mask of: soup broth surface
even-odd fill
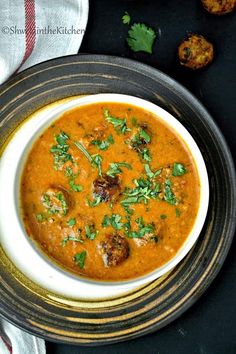
[[[127,280],[146,274],[163,265],[173,257],[184,243],[193,226],[199,206],[199,179],[194,161],[184,141],[168,126],[160,119],[149,112],[131,105],[114,103],[97,103],[74,109],[65,113],[41,134],[31,149],[24,167],[21,183],[21,200],[22,216],[26,232],[54,262],[63,268],[84,277],[107,281]]]

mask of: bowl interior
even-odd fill
[[[6,252],[22,272],[35,282],[39,284],[43,287],[52,291],[66,296],[86,298],[91,297],[91,299],[108,297],[117,295],[143,285],[161,276],[169,271],[180,262],[193,246],[197,239],[203,226],[207,213],[209,198],[209,185],[206,167],[201,153],[197,145],[190,134],[179,121],[162,108],[142,99],[132,96],[117,94],[100,94],[83,97],[75,98],[34,114],[31,119],[27,120],[15,134],[7,146],[3,154],[0,169],[0,194],[6,197],[6,190],[5,185],[8,184],[8,201],[7,206],[0,207],[2,238],[2,244]],[[91,280],[73,275],[57,266],[46,256],[40,252],[37,246],[26,236],[20,215],[19,190],[22,171],[29,151],[41,133],[65,112],[76,107],[84,105],[92,104],[97,102],[121,102],[140,107],[153,113],[171,127],[178,134],[188,147],[195,161],[199,176],[200,182],[200,200],[198,212],[194,225],[188,237],[183,245],[174,257],[168,262],[161,267],[146,275],[129,281],[113,282],[104,282]],[[14,236],[17,232],[18,237],[17,242],[18,248],[13,247],[14,243]],[[93,295],[93,291],[96,287],[96,296]]]

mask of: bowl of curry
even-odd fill
[[[118,94],[98,94],[74,99],[61,103],[47,112],[26,121],[13,136],[3,152],[0,173],[1,198],[8,201],[0,206],[2,242],[5,251],[23,272],[37,283],[56,292],[75,297],[81,294],[90,298],[109,295],[117,290],[143,285],[161,276],[177,265],[191,249],[199,236],[207,214],[209,195],[209,185],[206,167],[199,148],[189,133],[179,121],[162,108],[140,98]]]

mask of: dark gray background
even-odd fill
[[[236,42],[235,38],[236,30],[236,14],[231,14],[221,17],[210,15],[202,8],[200,0],[97,0],[90,0],[90,11],[87,29],[80,51],[84,53],[109,54],[122,56],[138,60],[161,70],[174,78],[185,86],[202,102],[212,115],[225,136],[234,158],[236,149],[236,117],[235,113],[236,71]],[[236,242],[234,241],[225,263],[220,273],[207,291],[200,300],[178,319],[158,332],[130,341],[102,347],[86,347],[72,346],[47,342],[47,350],[49,354],[135,354],[139,353],[152,354],[236,354]],[[215,45],[215,55],[214,62],[206,69],[194,72],[187,70],[179,65],[176,56],[177,45],[189,32],[196,32],[204,35]],[[125,42],[128,26],[123,25],[121,19],[124,11],[128,11],[134,22],[143,22],[155,28],[159,34],[154,47],[153,55],[131,52]]]

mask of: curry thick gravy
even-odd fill
[[[131,279],[145,274],[163,265],[173,257],[183,244],[192,228],[197,214],[199,203],[199,179],[193,158],[184,142],[173,130],[157,117],[141,108],[119,103],[96,103],[68,111],[43,132],[34,145],[28,156],[23,172],[21,184],[21,195],[22,213],[26,232],[52,260],[64,268],[85,277],[99,280],[112,281]]]

